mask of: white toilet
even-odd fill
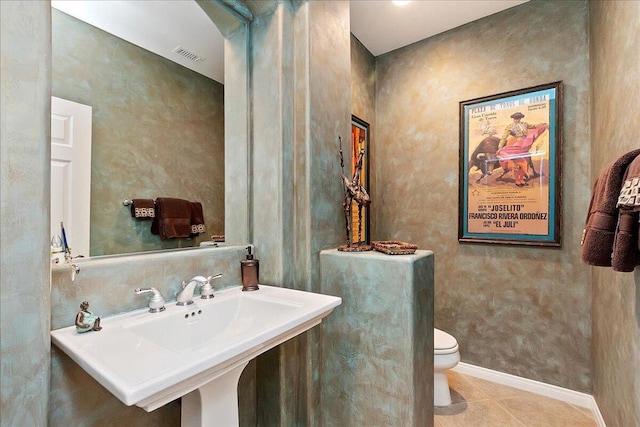
[[[455,338],[446,332],[434,328],[434,406],[447,406],[452,404],[446,371],[456,366],[460,360],[459,347]]]

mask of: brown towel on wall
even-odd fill
[[[153,220],[151,228],[152,234],[159,234],[162,239],[190,237],[191,231],[191,202],[182,199],[170,198],[156,198],[156,215]]]
[[[155,217],[155,203],[153,199],[133,199],[131,205],[131,216],[137,219],[144,220],[149,220]]]
[[[612,258],[615,236],[618,220],[618,208],[616,207],[625,172],[630,163],[640,154],[640,148],[625,154],[608,165],[599,176],[595,183],[582,240],[582,259],[586,264],[598,266],[612,266]]]
[[[195,237],[205,232],[205,225],[204,221],[203,208],[201,202],[191,202],[191,237]]]
[[[613,248],[612,263],[613,270],[621,272],[632,272],[636,266],[640,264],[640,244],[638,227],[640,204],[640,155],[638,155],[627,168],[619,194],[617,205],[619,211],[618,224]]]
[[[635,211],[640,211],[640,154],[631,163],[627,168],[621,190],[618,198],[617,207]]]

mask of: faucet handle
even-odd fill
[[[147,288],[137,288],[133,291],[137,294],[141,294],[144,293],[153,292],[153,296],[149,300],[149,311],[152,313],[160,312],[165,310],[165,299],[158,289],[152,287]]]
[[[201,276],[197,276],[202,278],[206,280],[201,284],[201,299],[209,299],[214,297],[214,289],[211,283],[211,280],[216,279],[222,277],[222,273],[219,273],[212,276],[209,276],[205,278]],[[195,278],[191,280],[195,280]]]

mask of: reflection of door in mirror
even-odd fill
[[[92,107],[52,96],[51,131],[51,237],[61,234],[60,223],[64,222],[66,234],[73,256],[89,256],[90,234],[91,151]]]
[[[357,160],[361,149],[365,152],[363,159],[362,168],[360,175],[360,185],[366,189],[371,195],[371,190],[369,187],[369,167],[370,163],[369,142],[369,124],[361,119],[352,115],[351,140],[352,147],[351,164],[351,174],[355,172]],[[351,229],[352,235],[351,240],[354,244],[357,243],[370,244],[369,227],[369,206],[361,207],[353,200],[351,210]]]

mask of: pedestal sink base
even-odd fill
[[[245,362],[219,377],[182,397],[181,427],[204,427],[208,426],[235,427],[239,426],[238,403],[237,387],[241,373],[249,362]]]

